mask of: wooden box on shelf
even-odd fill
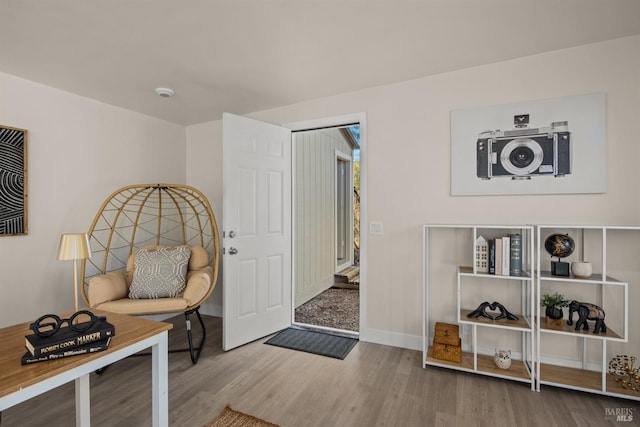
[[[445,344],[437,343],[433,343],[433,358],[437,359],[455,362],[460,363],[462,362],[462,354],[461,345],[456,346]]]
[[[433,357],[437,359],[461,363],[462,359],[461,340],[459,336],[459,329],[458,325],[436,322],[433,344]]]
[[[439,322],[436,322],[435,327],[434,339],[434,343],[447,344],[447,345],[460,346],[459,330],[459,326],[455,324],[451,324]]]

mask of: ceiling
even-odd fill
[[[241,0],[0,0],[0,71],[183,125],[189,125],[219,119],[224,111],[242,114],[351,91],[606,40],[640,34],[640,0]],[[170,87],[176,91],[172,99],[155,96],[155,87]]]

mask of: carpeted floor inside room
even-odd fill
[[[359,331],[359,290],[353,289],[331,288],[302,305],[295,310],[295,321],[301,323],[318,326],[328,327],[352,331]]]

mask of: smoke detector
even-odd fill
[[[155,93],[160,96],[165,98],[172,97],[174,94],[174,90],[173,90],[169,88],[159,87],[155,89]]]

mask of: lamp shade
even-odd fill
[[[73,260],[86,259],[92,256],[89,244],[89,239],[87,234],[62,234],[58,251],[57,260]]]

